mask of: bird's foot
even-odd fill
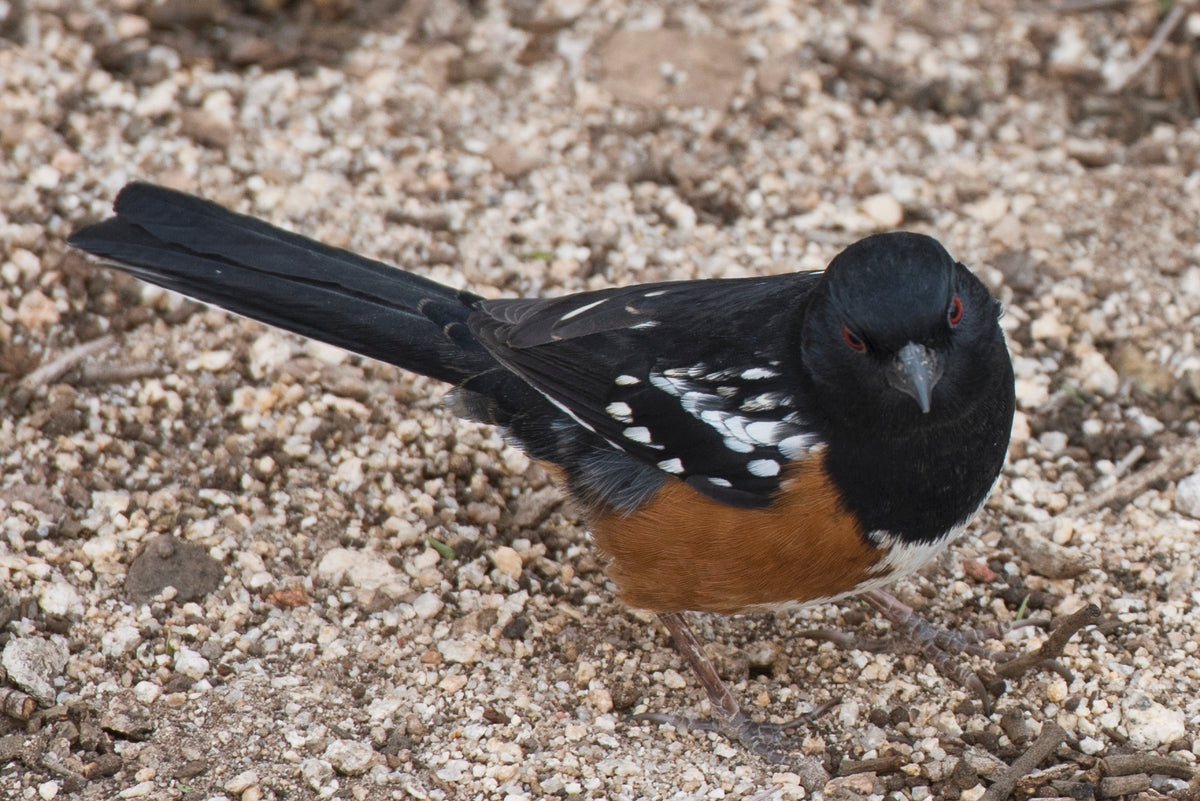
[[[829,777],[819,760],[810,757],[794,758],[789,754],[796,749],[788,732],[811,721],[836,704],[837,700],[826,703],[808,714],[780,724],[755,722],[745,713],[718,673],[682,613],[660,613],[660,618],[669,630],[678,650],[691,667],[706,692],[713,711],[714,720],[697,720],[679,715],[652,713],[633,716],[633,721],[667,724],[681,731],[717,732],[742,745],[771,764],[788,765],[790,770],[800,775],[802,785],[812,793],[823,786]]]
[[[1012,631],[1032,626],[1047,627],[1050,621],[1042,618],[1000,623],[973,630],[951,631],[934,626],[919,616],[913,609],[886,592],[873,590],[861,596],[893,624],[899,636],[886,639],[861,638],[841,632],[818,630],[803,631],[800,635],[833,642],[841,646],[874,651],[899,650],[917,653],[927,659],[939,673],[950,678],[973,693],[981,702],[986,714],[992,710],[992,693],[988,688],[996,683],[988,681],[961,659],[965,655],[975,656],[1001,666],[1022,656],[989,648],[983,643],[1001,638]],[[1037,662],[1037,667],[1055,671],[1069,678],[1070,671],[1051,657]]]
[[[670,713],[646,713],[633,716],[632,721],[669,725],[681,731],[718,733],[733,741],[737,742],[769,763],[777,765],[787,764],[793,761],[788,753],[796,749],[791,732],[815,720],[837,704],[839,700],[832,700],[806,714],[780,724],[753,721],[750,716],[740,709],[731,716],[720,715],[718,720],[703,720]]]

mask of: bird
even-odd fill
[[[285,230],[185,193],[138,181],[118,192],[113,216],[72,233],[67,244],[146,281],[250,318],[445,382],[451,407],[460,415],[499,427],[535,460],[549,466],[578,507],[622,602],[657,613],[707,693],[718,730],[777,762],[776,728],[752,721],[718,675],[686,618],[688,613],[738,614],[787,610],[860,595],[920,642],[933,642],[932,628],[882,588],[926,565],[962,532],[993,489],[1005,461],[1014,413],[1014,374],[1000,322],[1002,308],[983,282],[930,235],[903,231],[872,234],[848,246],[821,271],[630,285],[558,297],[489,299]]]

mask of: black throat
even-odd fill
[[[900,433],[893,426],[847,425],[845,421],[828,421],[826,465],[836,485],[842,489],[844,502],[863,524],[863,536],[884,531],[908,543],[931,543],[943,537],[949,530],[966,522],[981,505],[1001,471],[1010,436],[1015,404],[1012,366],[1001,339],[991,361],[987,382],[971,393],[969,401],[952,416],[934,410]]]

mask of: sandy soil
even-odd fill
[[[7,798],[730,798],[953,799],[1014,798],[1200,798],[1200,582],[1196,568],[1200,489],[1196,455],[1200,382],[1195,320],[1200,311],[1200,142],[1192,61],[1200,12],[1183,13],[1170,41],[1120,94],[1111,94],[1159,23],[1156,2],[1072,14],[1004,0],[979,3],[587,2],[279,2],[28,0],[0,4],[0,366],[3,384],[0,684],[0,796]],[[780,721],[836,698],[832,711],[797,734],[798,754],[818,758],[833,779],[805,790],[796,772],[768,765],[718,737],[628,722],[639,711],[705,712],[702,694],[652,617],[619,606],[579,523],[543,473],[486,427],[453,419],[439,404],[446,387],[169,297],[66,251],[67,233],[105,215],[118,188],[132,178],[166,183],[484,295],[549,294],[657,279],[764,274],[823,267],[842,246],[870,232],[904,227],[936,234],[1004,300],[1020,408],[1009,465],[983,513],[958,548],[896,591],[930,618],[950,627],[982,627],[1033,611],[1059,618],[1095,602],[1104,616],[1065,646],[1066,675],[1036,670],[1001,684],[993,713],[912,655],[839,649],[799,635],[821,625],[880,636],[887,628],[855,601],[786,615],[695,621],[724,671],[755,714]],[[1034,650],[1046,635],[1024,630],[992,645]]]

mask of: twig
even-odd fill
[[[1043,726],[1041,735],[1034,742],[1029,749],[1008,767],[1000,772],[1000,776],[987,790],[982,797],[982,801],[1005,801],[1012,792],[1020,778],[1033,772],[1046,759],[1056,752],[1058,748],[1066,739],[1066,732],[1054,722],[1047,722]]]
[[[1156,462],[1141,469],[1115,484],[1063,512],[1060,516],[1067,519],[1081,517],[1115,503],[1131,499],[1139,494],[1150,485],[1194,470],[1200,463],[1200,442],[1189,442]]]
[[[165,374],[165,368],[161,363],[149,361],[137,361],[139,362],[111,364],[113,363],[83,364],[78,371],[78,377],[75,382],[78,386],[99,385],[117,383],[123,384],[142,378],[161,376]]]
[[[1176,2],[1167,16],[1159,26],[1146,46],[1138,55],[1122,77],[1111,83],[1107,89],[1110,94],[1117,94],[1124,90],[1132,79],[1143,70],[1165,43],[1167,39],[1191,9],[1191,3],[1181,2]]]
[[[1087,626],[1095,624],[1100,621],[1102,614],[1100,607],[1095,604],[1090,604],[1061,620],[1050,632],[1046,640],[1038,650],[1019,655],[1008,661],[997,665],[995,671],[998,676],[1006,678],[1016,678],[1033,668],[1042,666],[1047,662],[1059,657],[1075,633]]]
[[[1113,10],[1124,8],[1129,4],[1130,0],[1062,0],[1053,10],[1063,14]]]
[[[25,390],[33,391],[43,386],[54,382],[80,361],[88,358],[112,346],[115,341],[113,335],[105,335],[96,339],[71,348],[49,362],[43,364],[23,377],[18,385]]]
[[[1184,762],[1154,753],[1140,753],[1136,753],[1107,756],[1100,761],[1104,773],[1109,776],[1123,776],[1135,774],[1160,774],[1183,780],[1190,780],[1200,774]]]

